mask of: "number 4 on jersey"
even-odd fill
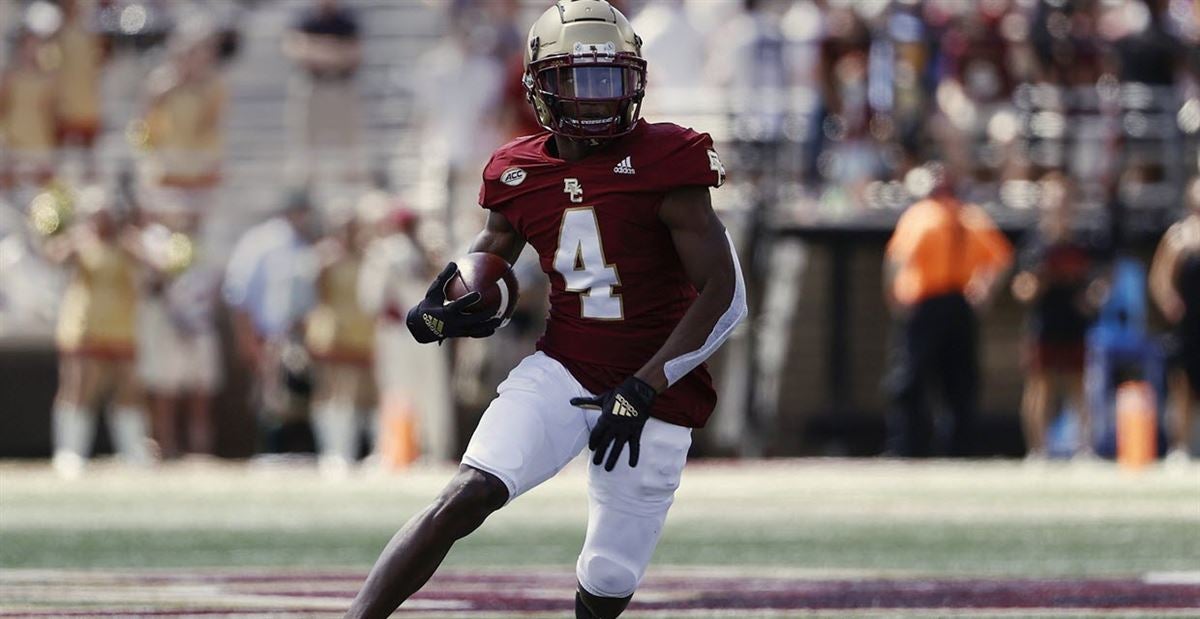
[[[620,284],[616,267],[606,263],[596,215],[592,207],[582,207],[564,210],[558,247],[554,260],[554,269],[564,277],[567,291],[580,293],[581,315],[585,318],[605,320],[623,320],[623,310],[621,296],[613,293],[612,287]]]

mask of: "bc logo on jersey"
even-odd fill
[[[574,178],[566,178],[564,181],[564,193],[568,193],[571,203],[581,203],[583,200],[583,189],[578,179]]]
[[[718,155],[715,151],[710,149],[707,153],[711,170],[717,172],[717,179],[716,187],[722,185],[726,177],[726,170]]]

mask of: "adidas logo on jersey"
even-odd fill
[[[621,174],[627,174],[632,175],[636,173],[632,165],[631,156],[627,156],[613,168],[614,173]]]

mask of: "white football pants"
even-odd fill
[[[651,418],[643,429],[638,467],[629,468],[627,446],[622,452],[616,468],[610,472],[588,463],[589,517],[586,538],[577,563],[577,578],[584,589],[596,596],[620,598],[631,595],[639,585],[659,539],[683,470],[691,440],[691,429]],[[539,351],[524,359],[498,388],[498,396],[484,413],[463,457],[464,464],[495,475],[509,487],[509,502],[555,475],[587,446],[589,434],[600,414],[598,410],[575,407],[568,402],[575,397],[592,397],[561,364]]]

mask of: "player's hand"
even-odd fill
[[[442,342],[445,338],[462,337],[488,337],[501,325],[502,319],[483,313],[466,313],[465,310],[480,300],[481,296],[479,292],[472,292],[447,304],[445,297],[445,287],[458,269],[456,264],[451,262],[441,272],[428,290],[425,298],[407,313],[406,325],[418,343]]]
[[[601,415],[589,438],[589,449],[594,452],[593,464],[598,466],[603,462],[606,471],[613,471],[623,448],[628,444],[630,467],[636,467],[639,459],[641,433],[648,419],[656,392],[650,385],[635,377],[630,377],[614,389],[592,398],[572,398],[569,403],[577,407],[601,409]],[[608,455],[605,462],[606,450]]]

